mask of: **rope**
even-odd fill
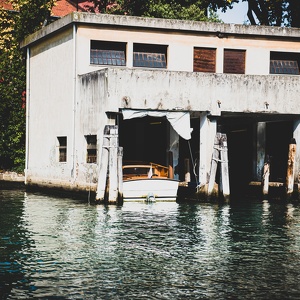
[[[197,174],[195,172],[195,166],[193,157],[191,149],[190,140],[188,140],[188,144],[191,158],[192,162],[193,169],[193,173],[195,177],[196,183],[198,184]]]

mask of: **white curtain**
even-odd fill
[[[171,111],[173,112],[165,111],[161,111],[139,110],[135,110],[125,109],[123,110],[122,111],[124,120],[129,119],[147,117],[145,116],[158,117],[166,117],[175,131],[183,138],[187,140],[191,139],[191,133],[193,129],[190,126],[190,116],[189,112]]]

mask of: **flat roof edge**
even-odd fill
[[[60,18],[46,26],[43,27],[39,30],[29,35],[22,41],[21,40],[20,47],[22,48],[26,47],[31,44],[53,33],[62,29],[67,26],[72,24],[73,22],[73,13],[72,13],[62,18]]]
[[[218,33],[233,35],[248,35],[276,37],[279,38],[300,38],[300,29],[288,27],[277,27],[271,26],[231,24],[223,23],[207,22],[184,20],[150,18],[120,15],[100,14],[81,12],[73,12],[68,15],[46,26],[25,38],[21,43],[21,47],[25,47],[54,32],[74,23],[81,24],[103,25],[131,27],[181,31],[189,31],[211,33]]]

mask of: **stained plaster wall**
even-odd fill
[[[72,170],[72,152],[68,147],[67,156],[67,163],[58,163],[58,136],[67,136],[67,141],[68,145],[73,143],[73,103],[74,79],[73,68],[74,64],[72,30],[66,30],[55,36],[38,44],[34,45],[30,48],[30,59],[28,65],[27,75],[30,83],[28,87],[27,100],[27,120],[28,128],[27,133],[28,145],[26,151],[27,164],[26,177],[27,183],[34,182],[54,182],[69,181]]]

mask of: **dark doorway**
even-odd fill
[[[267,123],[266,128],[266,155],[268,155],[270,159],[270,181],[284,182],[285,180],[287,168],[287,164],[289,145],[292,137],[293,127],[293,123],[288,121],[284,122],[271,122]]]
[[[168,130],[168,121],[164,118],[145,117],[143,118],[139,118],[127,120],[119,119],[119,142],[123,149],[123,161],[155,162],[159,164],[166,165],[167,160]]]
[[[236,195],[244,194],[250,181],[252,180],[253,152],[253,124],[250,120],[240,119],[233,119],[227,120],[222,124],[221,128],[221,132],[227,134],[228,154],[229,175],[230,185],[230,190],[231,194]]]
[[[189,163],[190,177],[192,184],[190,185],[198,185],[198,180],[199,173],[198,175],[199,161],[199,148],[200,126],[200,122],[199,118],[192,118],[190,121],[193,129],[190,140],[186,140],[179,136],[179,160],[177,170],[179,177],[180,181],[185,181],[185,175],[186,161],[190,162]]]

